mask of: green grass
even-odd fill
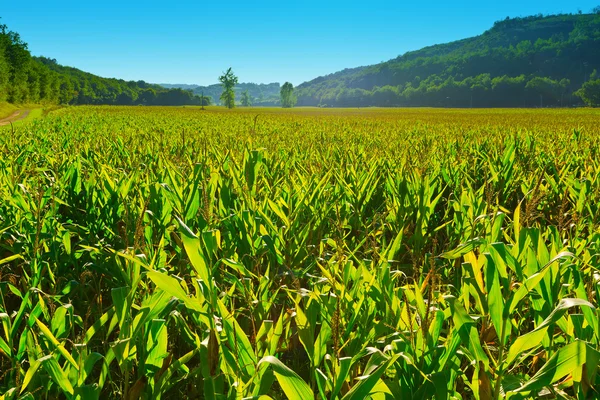
[[[0,102],[0,119],[6,118],[7,117],[11,115],[17,110],[18,110],[18,107],[12,104],[4,102]]]
[[[598,398],[600,355],[600,228],[600,143],[599,110],[444,110],[422,109],[301,110],[140,107],[69,107],[17,127],[0,129],[0,391],[2,400],[23,398],[232,399],[403,399]]]
[[[36,105],[34,104],[16,105],[8,103],[0,103],[0,119],[2,119],[13,115],[17,111],[29,110],[29,113],[26,118],[17,120],[12,123],[15,124],[19,124],[31,121],[42,117],[46,115],[51,112],[61,108],[60,106],[50,105]]]
[[[13,123],[15,125],[19,125],[25,123],[30,122],[36,119],[40,118],[44,116],[44,108],[33,108],[32,110],[31,108],[27,116],[23,119],[18,120]]]

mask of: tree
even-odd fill
[[[221,100],[226,107],[230,109],[235,107],[235,96],[234,87],[238,82],[238,78],[234,74],[231,67],[219,77],[223,91],[220,97]]]
[[[241,102],[242,106],[248,107],[252,105],[251,97],[250,96],[247,89],[246,91],[242,92],[241,98]]]
[[[547,77],[534,77],[526,84],[525,88],[529,90],[534,95],[539,97],[540,107],[544,107],[544,104],[555,105],[559,102],[561,94],[563,90],[560,83]]]
[[[156,103],[156,99],[157,95],[155,90],[151,88],[140,91],[139,95],[137,100],[138,104],[148,105],[152,105]]]
[[[203,106],[208,106],[212,104],[212,100],[210,96],[206,96],[203,95],[199,96],[200,100],[200,104]]]
[[[293,93],[294,89],[293,85],[289,82],[287,82],[281,87],[280,94],[281,100],[281,104],[283,108],[289,108],[293,107],[296,103],[296,98]]]
[[[587,106],[596,107],[600,107],[600,79],[597,80],[589,81],[584,84],[575,94],[581,98]]]

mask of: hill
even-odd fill
[[[410,52],[380,64],[343,70],[299,85],[297,89],[298,105],[357,106],[427,106],[480,107],[563,106],[581,104],[581,99],[573,94],[587,81],[596,78],[595,69],[600,69],[600,14],[565,14],[550,16],[537,16],[509,19],[496,22],[493,27],[479,36],[444,44],[427,47],[417,51]]]
[[[237,99],[241,99],[241,93],[247,90],[251,98],[254,105],[279,105],[280,91],[281,88],[279,83],[260,84],[252,83],[239,83],[234,89]],[[222,92],[222,88],[220,84],[215,84],[207,86],[184,84],[160,84],[160,86],[167,88],[178,88],[192,90],[194,94],[209,97],[214,104],[220,104],[220,96]]]
[[[201,98],[188,91],[180,89],[168,89],[141,81],[127,81],[119,79],[104,78],[70,67],[62,66],[53,59],[42,57],[32,57],[27,46],[18,33],[9,30],[6,25],[0,25],[0,101],[19,104],[28,103],[90,104],[129,105],[137,104],[150,105],[192,105],[201,103]]]

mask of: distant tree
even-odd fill
[[[289,108],[293,107],[296,103],[296,98],[293,93],[294,89],[293,85],[289,82],[285,82],[282,87],[280,91],[281,105],[284,108]]]
[[[199,96],[201,105],[204,106],[208,106],[212,104],[212,98],[209,96]]]
[[[597,6],[591,11],[596,14],[600,14],[600,5],[598,6]]]
[[[234,87],[238,82],[238,78],[234,74],[231,67],[219,77],[223,91],[220,97],[221,100],[226,107],[230,109],[235,107],[235,96]]]
[[[600,79],[585,82],[583,85],[575,94],[581,98],[587,106],[594,107],[600,107]]]
[[[241,94],[241,102],[242,106],[248,107],[252,105],[251,97],[250,96],[247,89]]]

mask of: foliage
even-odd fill
[[[247,107],[251,106],[252,105],[252,101],[250,96],[247,90],[243,92],[242,91],[241,100],[241,105]]]
[[[152,85],[143,81],[127,82],[123,80],[103,78],[72,68],[59,65],[56,60],[42,57],[31,57],[26,44],[17,33],[10,31],[6,25],[0,25],[0,102],[6,101],[17,104],[32,103],[76,104],[153,105],[200,105],[201,99],[190,91],[175,89],[168,90],[156,85]]]
[[[29,124],[0,130],[0,398],[134,399],[199,398],[327,399],[474,398],[594,398],[598,396],[599,302],[600,135],[597,110],[314,110],[261,109],[211,110],[201,113],[191,108],[79,107],[61,109]]]
[[[294,89],[293,85],[289,82],[285,82],[280,91],[281,105],[284,108],[289,108],[293,107],[296,103],[296,98],[294,95]]]
[[[592,80],[585,83],[580,90],[574,93],[582,99],[587,106],[594,107],[600,107],[600,79]]]
[[[253,104],[263,106],[273,106],[278,104],[280,93],[280,84],[278,83],[261,84],[249,83],[238,83],[234,88],[235,95],[240,96],[245,91],[247,91],[251,99],[253,99]],[[219,84],[204,86],[180,84],[161,84],[161,86],[168,88],[180,88],[188,90],[192,90],[195,95],[204,95],[213,99],[219,99],[222,92],[222,86]]]
[[[231,67],[219,77],[223,91],[220,97],[221,101],[223,102],[224,106],[230,109],[235,107],[235,93],[233,89],[238,82],[238,78],[234,74]]]
[[[581,105],[580,99],[572,94],[582,86],[591,70],[600,67],[600,14],[575,15],[534,16],[523,18],[509,18],[495,23],[493,28],[479,36],[445,44],[427,47],[372,66],[348,69],[303,83],[297,87],[298,104],[310,106],[322,105],[351,107],[372,106],[502,107],[539,107],[541,95],[543,105],[551,107]],[[505,82],[499,89],[493,84],[496,79]],[[539,79],[545,80],[546,84],[540,85]]]

